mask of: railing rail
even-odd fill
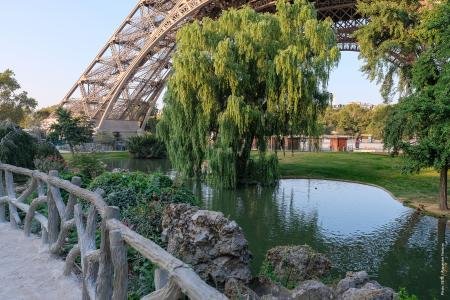
[[[118,208],[107,205],[102,196],[102,191],[93,192],[80,187],[81,181],[80,177],[73,177],[71,182],[58,178],[58,171],[50,171],[49,174],[0,163],[0,222],[7,222],[7,216],[12,227],[17,229],[22,228],[26,236],[30,236],[33,219],[39,223],[42,240],[52,254],[59,255],[62,251],[67,239],[72,231],[76,231],[78,240],[66,256],[64,275],[70,275],[74,269],[76,259],[80,256],[83,288],[83,299],[111,299],[118,300],[127,298],[128,276],[127,247],[131,247],[158,267],[155,276],[156,291],[143,297],[143,299],[176,299],[185,294],[191,299],[228,299],[224,295],[206,283],[187,265],[150,240],[133,231],[121,222]],[[28,177],[27,186],[17,197],[14,179],[14,174]],[[100,249],[96,247],[95,234],[99,228],[101,236]],[[36,211],[39,207],[46,208],[47,216]],[[63,200],[61,191],[66,191],[69,195],[67,201]],[[38,195],[27,204],[26,200],[35,195]],[[26,213],[22,219],[19,212]]]

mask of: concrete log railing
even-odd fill
[[[83,299],[127,299],[128,278],[127,247],[131,247],[160,268],[155,273],[156,291],[142,298],[145,299],[176,299],[184,294],[191,299],[227,299],[224,295],[206,283],[187,265],[150,240],[131,230],[119,220],[120,214],[117,207],[108,206],[102,197],[102,191],[93,192],[80,188],[81,180],[77,177],[72,178],[71,182],[59,178],[57,171],[50,171],[49,174],[0,163],[0,222],[9,222],[14,229],[22,228],[26,237],[31,234],[33,220],[38,223],[42,240],[52,254],[59,256],[71,232],[76,230],[78,243],[74,245],[65,258],[64,275],[70,275],[75,267],[77,258],[80,257],[83,292]],[[17,196],[14,179],[17,175],[28,178],[27,187]],[[96,232],[100,232],[101,238],[99,250],[96,245]],[[62,191],[69,193],[68,199],[64,201]]]

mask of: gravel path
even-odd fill
[[[11,229],[9,222],[5,224],[0,224],[0,299],[17,300],[40,300],[65,299],[63,300],[81,299],[81,285],[78,279],[73,275],[68,277],[62,276],[64,265],[64,261],[50,257],[49,252],[42,245],[41,240],[35,237],[26,238],[22,231]]]

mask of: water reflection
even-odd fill
[[[350,183],[314,180],[281,180],[278,186],[273,188],[249,187],[234,191],[215,189],[200,183],[190,184],[195,194],[203,200],[205,208],[222,212],[230,218],[236,220],[244,230],[254,257],[251,268],[257,273],[266,252],[270,248],[278,245],[307,244],[330,257],[334,263],[333,276],[342,277],[346,271],[367,270],[371,276],[382,284],[398,289],[402,287],[424,299],[448,299],[449,285],[448,274],[449,232],[446,228],[447,221],[421,215],[397,202],[386,192],[374,187]],[[170,171],[170,164],[163,161],[141,161],[127,160],[123,162],[115,161],[111,167],[145,171],[159,170],[166,173]]]

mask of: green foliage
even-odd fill
[[[56,170],[60,172],[66,170],[67,165],[62,157],[54,156],[47,156],[43,157],[39,157],[34,159],[34,165],[36,169],[42,172],[47,173],[51,170]]]
[[[131,267],[131,273],[129,276],[128,300],[140,300],[143,295],[147,295],[155,290],[154,283],[154,273],[157,267],[150,262],[145,258],[134,250],[130,249],[128,254],[129,260],[129,264]]]
[[[435,5],[434,11],[422,26],[426,29],[428,41],[426,45],[426,51],[422,54],[414,65],[412,76],[413,94],[403,99],[396,105],[387,122],[385,144],[397,151],[402,150],[405,154],[405,162],[404,171],[417,172],[423,168],[432,167],[441,172],[441,208],[445,209],[447,200],[447,181],[446,174],[450,164],[450,63],[449,59],[450,55],[450,3],[446,1],[439,5]]]
[[[260,269],[259,276],[269,279],[273,282],[285,287],[285,288],[290,289],[294,289],[299,283],[300,282],[296,281],[289,280],[289,277],[281,278],[275,273],[273,265],[266,259],[265,259],[262,264]]]
[[[36,152],[34,161],[34,165],[36,169],[41,171],[47,173],[51,170],[56,170],[60,172],[66,171],[67,165],[64,159],[60,153],[53,144],[47,141],[42,141],[37,144],[36,148]]]
[[[99,159],[95,155],[91,153],[92,154],[79,154],[75,155],[71,161],[69,162],[69,166],[72,172],[78,176],[80,176],[84,182],[88,183],[106,171],[106,165]]]
[[[257,157],[253,157],[249,160],[248,175],[246,176],[250,181],[259,182],[265,185],[273,185],[280,178],[280,174],[278,166],[278,158],[274,153],[269,155],[260,155]]]
[[[266,260],[264,260],[262,264],[260,269],[259,276],[269,279],[273,282],[278,284],[283,285],[281,281],[276,274],[275,274],[273,265],[269,262]]]
[[[37,105],[37,103],[35,99],[28,97],[27,92],[23,91],[19,92],[20,86],[16,79],[14,78],[15,74],[10,70],[5,71],[0,73],[0,121],[9,120],[17,124],[21,124],[25,119],[28,114],[30,114]]]
[[[105,200],[109,205],[118,206],[121,212],[122,220],[129,227],[145,237],[150,239],[162,246],[161,233],[162,232],[161,223],[162,216],[166,206],[170,203],[188,203],[194,205],[200,205],[199,200],[194,197],[192,193],[181,187],[175,186],[172,180],[168,177],[158,173],[149,175],[139,172],[106,172],[93,180],[89,187],[92,191],[98,188],[105,190]],[[155,267],[147,260],[134,251],[130,251],[129,256],[129,264],[132,271],[130,276],[129,297],[133,299],[137,299],[153,290],[153,274]]]
[[[33,169],[33,162],[36,152],[36,140],[30,135],[13,123],[9,121],[0,121],[0,161],[9,164],[21,167]]]
[[[47,141],[42,141],[37,144],[36,152],[35,157],[38,158],[52,157],[56,157],[60,159],[64,159],[60,153],[53,144]]]
[[[404,95],[410,93],[411,77],[411,64],[415,61],[422,50],[422,41],[418,33],[418,28],[420,24],[423,13],[427,9],[421,9],[421,0],[404,0],[400,1],[380,0],[375,1],[367,0],[358,0],[358,10],[360,14],[370,19],[370,22],[356,31],[355,35],[358,41],[360,48],[360,54],[364,61],[363,71],[368,75],[370,80],[377,80],[381,85],[381,93],[386,102],[391,101],[397,91]],[[399,83],[395,86],[396,78]]]
[[[53,105],[53,106],[42,108],[37,110],[30,114],[27,114],[25,118],[22,122],[21,124],[26,128],[34,128],[32,129],[37,130],[42,127],[42,123],[54,113],[58,107],[58,105]]]
[[[63,142],[68,144],[72,153],[74,153],[74,147],[78,145],[92,141],[93,135],[93,125],[85,116],[77,117],[72,116],[71,112],[60,107],[56,110],[57,120],[58,121],[50,126],[50,131],[48,136],[50,141],[57,143],[59,142]]]
[[[145,131],[151,134],[156,134],[156,129],[160,119],[158,107],[154,107],[150,113],[150,116],[145,127]]]
[[[161,174],[157,173],[150,175],[139,172],[105,172],[93,180],[89,187],[92,190],[99,188],[105,191],[105,201],[110,205],[119,206],[125,221],[138,232],[148,238],[158,241],[160,238],[160,231],[162,211],[167,203],[187,203],[195,205],[199,204],[198,200],[190,192],[183,188],[175,186],[170,178]]]
[[[369,123],[366,132],[372,134],[375,139],[382,139],[385,135],[385,129],[386,123],[392,109],[392,106],[388,105],[377,105],[372,109]]]
[[[327,109],[324,116],[324,122],[326,126],[330,129],[339,133],[343,133],[352,135],[364,133],[366,130],[370,121],[370,109],[361,105],[358,103],[351,103],[336,109],[330,108]]]
[[[133,156],[134,158],[145,159],[158,158],[162,158],[166,157],[166,151],[164,143],[155,136],[151,134],[142,135],[136,136],[129,138],[128,143],[128,147],[129,151]]]
[[[401,288],[399,292],[398,293],[398,299],[401,300],[419,300],[419,298],[418,297],[414,295],[410,295],[406,290],[405,288]]]
[[[162,118],[158,126],[158,134],[165,142],[172,164],[185,176],[201,175],[207,159],[207,175],[211,182],[230,188],[246,180],[245,176],[248,172],[251,147],[254,139],[258,139],[258,150],[263,155],[266,151],[265,141],[267,136],[307,132],[316,127],[316,120],[319,114],[328,105],[329,93],[325,90],[330,70],[339,60],[339,52],[331,21],[318,21],[312,4],[305,0],[297,0],[292,3],[278,1],[276,14],[260,14],[249,8],[225,11],[217,20],[206,19],[186,26],[180,30],[177,36],[177,49],[173,61],[173,73],[169,81]]]
[[[371,134],[375,139],[383,139],[385,125],[392,106],[384,104],[373,106],[375,107],[367,107],[358,103],[351,103],[337,108],[328,107],[321,118],[321,122],[325,129],[324,131],[329,134],[335,132],[342,134],[356,135],[365,134]]]

